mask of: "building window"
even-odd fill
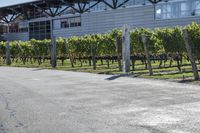
[[[29,35],[30,39],[34,39],[38,40],[49,39],[51,38],[51,30],[50,21],[42,21],[40,22],[33,22],[29,23]]]
[[[65,28],[76,27],[80,27],[81,25],[81,17],[70,17],[72,18],[62,19],[61,22],[61,28]]]
[[[179,0],[176,1],[162,2],[156,5],[156,19],[168,19],[179,18],[191,16],[200,16],[200,0],[181,0],[177,1]]]
[[[195,0],[192,4],[192,15],[200,15],[200,0]]]
[[[68,19],[63,19],[61,22],[61,28],[69,28],[69,23]]]
[[[27,26],[23,27],[19,26],[19,23],[13,23],[10,25],[9,26],[9,33],[19,33],[28,32],[28,27]],[[8,33],[8,27],[6,26],[4,26],[3,29],[4,33]]]

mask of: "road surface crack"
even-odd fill
[[[20,128],[20,127],[23,128],[27,128],[27,126],[26,126],[18,119],[16,115],[17,113],[17,111],[11,108],[10,103],[9,105],[9,101],[7,97],[1,94],[0,93],[0,97],[1,101],[5,104],[5,109],[8,113],[10,118],[7,119],[13,119],[14,120],[16,124],[15,123],[15,127]],[[3,125],[1,123],[0,128],[0,133],[7,133],[4,131],[6,131]]]

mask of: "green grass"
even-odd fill
[[[159,62],[158,61],[154,62],[152,62],[153,70],[154,73],[153,76],[149,76],[148,70],[146,68],[145,70],[145,65],[140,62],[142,61],[136,61],[135,67],[135,71],[131,71],[132,74],[133,72],[135,76],[140,77],[146,78],[161,79],[180,80],[181,80],[184,78],[186,81],[187,79],[190,80],[193,78],[193,74],[191,70],[191,65],[185,59],[181,68],[183,72],[179,72],[177,67],[175,66],[177,65],[176,62],[174,62],[172,63],[172,67],[169,67],[170,61],[166,62],[165,68],[162,64],[162,68],[158,68],[159,64]],[[65,60],[64,64],[62,65],[61,61],[59,59],[57,62],[57,70],[73,71],[84,72],[94,73],[103,74],[123,74],[123,73],[119,71],[117,62],[112,63],[112,61],[110,61],[110,65],[109,69],[105,60],[103,66],[98,60],[96,70],[93,70],[93,67],[86,63],[83,63],[83,64],[82,68],[80,62],[77,61],[74,68],[71,67],[69,60]],[[17,67],[39,68],[52,69],[49,62],[51,62],[48,60],[46,61],[40,65],[39,65],[36,63],[31,64],[30,62],[26,62],[25,66],[22,62],[19,61],[17,64],[14,60],[10,66]],[[2,59],[0,61],[0,66],[6,66]],[[197,66],[200,67],[200,65]]]

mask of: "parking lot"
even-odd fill
[[[183,84],[161,80],[156,80],[124,77],[108,75],[101,75],[76,72],[70,72],[62,71],[30,68],[0,67],[0,133],[200,133],[200,86]]]

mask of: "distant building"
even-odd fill
[[[181,26],[189,24],[192,22],[200,23],[200,0],[164,0],[156,5],[154,10],[154,6],[147,0],[130,0],[124,4],[117,9],[113,9],[104,3],[101,2],[83,14],[75,13],[74,10],[70,9],[55,17],[48,17],[44,14],[38,14],[37,12],[31,15],[31,20],[18,21],[17,23],[11,25],[9,29],[10,33],[8,34],[5,33],[4,35],[12,40],[28,40],[33,38],[40,39],[51,38],[51,31],[55,37],[60,37],[79,36],[87,34],[104,33],[115,28],[121,27],[125,24],[128,24],[131,28],[144,27],[152,28],[159,27],[173,27],[178,25]],[[51,21],[49,21],[53,19],[53,26],[51,29]],[[124,0],[119,0],[122,4]],[[106,1],[109,3],[110,0]]]
[[[2,35],[7,31],[3,31],[7,28],[6,27],[4,24],[0,24],[0,41],[5,41],[5,37]]]

